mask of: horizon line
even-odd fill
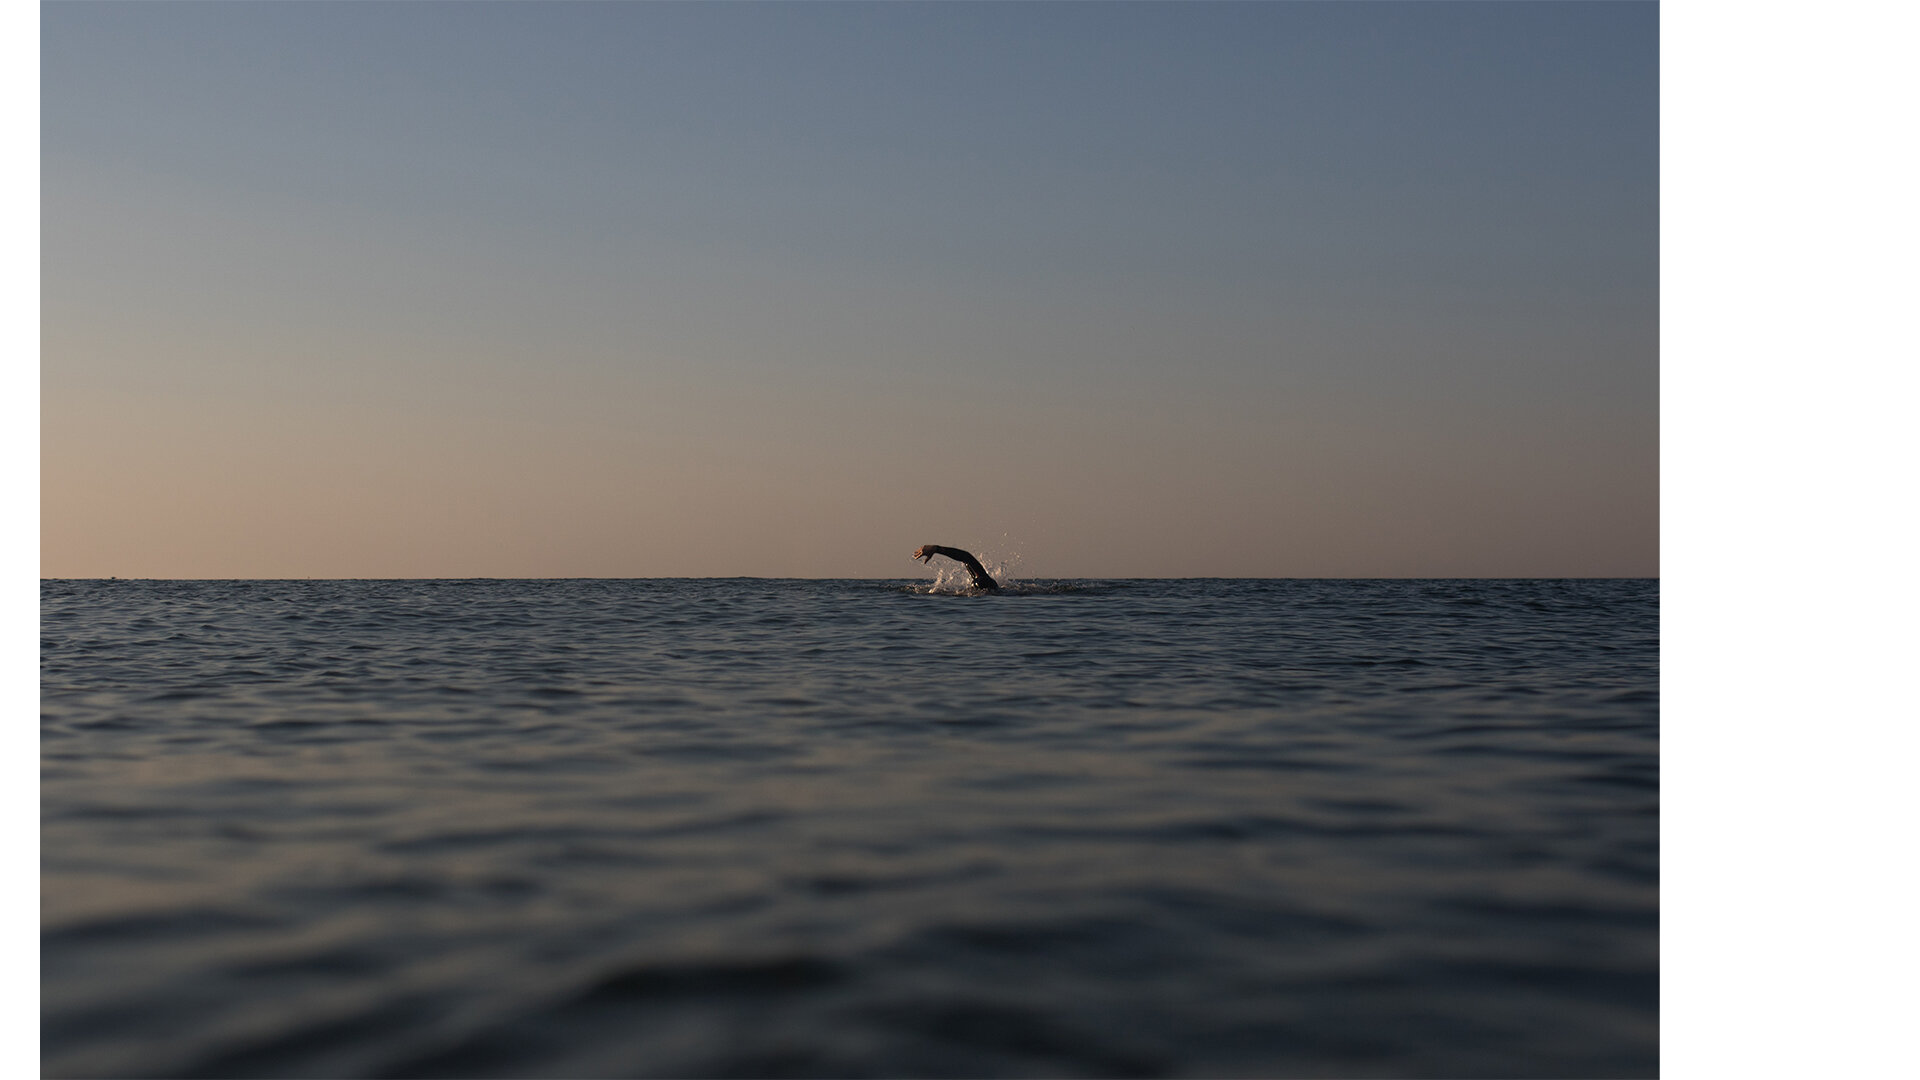
[[[742,575],[587,576],[579,575],[531,576],[365,577],[333,576],[269,577],[151,577],[85,576],[63,577],[42,575],[40,582],[158,581],[163,582],[205,581],[210,582],[256,581],[261,582],[324,581],[436,581],[457,582],[502,581],[915,581],[921,577],[817,577]],[[1050,576],[1012,579],[1018,581],[1148,581],[1171,580],[1200,581],[1436,581],[1661,580],[1659,575],[1604,574],[1500,575],[1385,575],[1274,575],[1270,576],[1178,575],[1095,577]]]

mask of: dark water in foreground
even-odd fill
[[[51,1076],[1154,1075],[1651,1075],[1657,1070],[1657,581],[1131,581],[1036,584],[991,597],[936,595],[894,581],[50,582],[42,583],[42,1068]]]

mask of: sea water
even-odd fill
[[[907,581],[729,580],[43,582],[42,589],[42,1060],[47,1076],[1069,1076],[1653,1076],[1658,1066],[1658,583],[1653,581],[1335,581],[1145,580],[1020,583],[992,596],[953,595]]]

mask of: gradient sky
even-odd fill
[[[1022,577],[1658,575],[1658,6],[1646,3],[1153,5],[55,4],[42,8],[42,574],[59,577],[926,576],[906,553],[926,541],[967,546]]]

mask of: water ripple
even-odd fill
[[[908,582],[713,581],[42,582],[42,1049],[47,1076],[1007,1075],[1652,1075],[1658,1067],[1658,589],[1651,581],[1017,582],[995,597],[953,595]]]

